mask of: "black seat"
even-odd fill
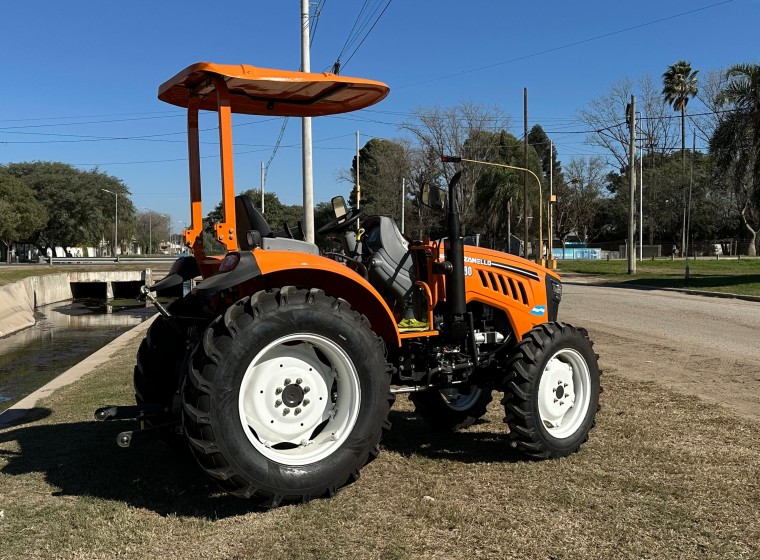
[[[265,218],[255,207],[249,196],[245,195],[237,195],[235,199],[236,227],[238,234],[238,241],[241,249],[246,250],[254,249],[248,244],[247,232],[255,230],[263,237],[271,235],[272,231]]]
[[[364,221],[362,225],[366,232],[361,240],[367,250],[364,256],[364,262],[367,267],[370,281],[379,292],[384,295],[392,294],[395,299],[400,303],[404,301],[412,291],[415,279],[413,260],[408,250],[408,243],[404,238],[392,218],[385,216],[371,216]]]

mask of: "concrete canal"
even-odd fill
[[[124,332],[146,320],[156,312],[153,306],[136,305],[135,299],[126,299],[122,301],[113,300],[89,300],[62,302],[38,307],[35,313],[36,321],[34,325],[0,339],[0,412],[62,373]]]

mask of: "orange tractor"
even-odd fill
[[[361,209],[347,209],[341,197],[333,199],[335,218],[317,231],[341,239],[342,252],[321,254],[317,246],[305,240],[301,225],[274,231],[246,196],[234,196],[231,113],[300,117],[329,115],[361,109],[382,100],[390,89],[381,82],[343,76],[199,63],[185,69],[159,88],[159,99],[187,108],[192,226],[183,233],[194,255],[176,260],[168,276],[142,292],[161,311],[139,349],[134,375],[137,406],[99,408],[97,419],[139,418],[142,429],[120,433],[117,442],[126,448],[135,436],[153,433],[176,444],[188,445],[203,469],[228,492],[267,507],[332,495],[342,486],[358,478],[360,469],[377,455],[396,393],[408,393],[417,411],[434,428],[453,430],[468,427],[484,414],[494,391],[500,391],[512,445],[533,458],[563,457],[580,449],[595,422],[600,390],[600,371],[586,330],[556,321],[563,288],[557,274],[520,257],[462,244],[456,198],[458,173],[446,191],[433,187],[423,189],[421,202],[447,212],[448,241],[408,241],[388,216],[362,217]],[[228,249],[223,258],[203,254],[198,121],[199,109],[219,113],[223,220],[214,226],[216,239]],[[165,308],[151,294],[200,275],[203,279],[192,292]]]

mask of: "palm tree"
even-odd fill
[[[718,95],[719,105],[730,110],[721,119],[710,141],[710,153],[714,158],[717,169],[735,186],[742,224],[748,238],[752,241],[748,248],[748,254],[755,255],[754,243],[757,225],[760,220],[760,65],[752,64],[739,64],[729,68],[726,73],[727,83]]]
[[[662,76],[663,80],[663,88],[662,93],[666,102],[672,106],[674,110],[681,112],[682,146],[682,158],[685,158],[685,112],[689,99],[697,95],[698,91],[697,84],[697,78],[698,70],[692,70],[690,62],[681,60],[668,67]]]

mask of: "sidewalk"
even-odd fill
[[[566,284],[589,285],[594,285],[642,290],[655,290],[668,291],[700,296],[722,298],[736,299],[755,302],[760,302],[760,296],[756,296],[737,294],[726,292],[718,292],[694,289],[653,286],[642,284],[630,284],[625,282],[612,280],[608,277],[574,272],[567,272],[565,273],[560,273],[562,282]]]

